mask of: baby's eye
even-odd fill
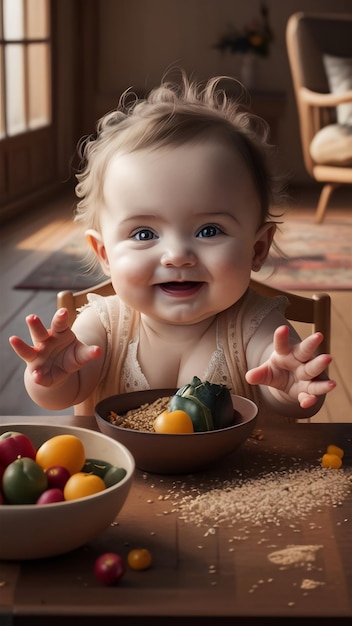
[[[210,238],[222,233],[222,230],[217,226],[211,224],[203,226],[199,231],[198,230],[197,237],[204,238]]]
[[[132,234],[132,238],[133,238],[139,241],[149,241],[157,237],[153,231],[149,229],[145,228],[144,228],[137,231]]]

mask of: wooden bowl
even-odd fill
[[[124,428],[113,424],[108,420],[111,410],[121,415],[146,403],[150,403],[158,398],[175,394],[176,389],[154,389],[143,391],[126,393],[109,397],[99,402],[95,408],[95,415],[98,426],[101,431],[127,447],[133,455],[137,468],[150,473],[171,474],[193,473],[202,470],[231,453],[244,443],[254,428],[257,417],[258,409],[255,403],[241,396],[231,395],[234,408],[240,415],[240,419],[234,425],[224,429],[188,434],[161,434]]]

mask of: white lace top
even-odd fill
[[[138,362],[139,322],[139,314],[122,303],[117,295],[105,297],[89,293],[87,306],[93,307],[105,329],[107,336],[107,347],[105,360],[100,382],[85,403],[79,407],[84,407],[84,414],[90,415],[94,413],[95,404],[106,397],[120,393],[149,389],[150,386]],[[249,289],[240,301],[217,317],[217,346],[211,357],[203,376],[203,380],[226,385],[236,394],[245,396],[259,402],[255,387],[245,382],[245,374],[247,370],[246,349],[249,341],[265,317],[274,309],[284,311],[287,305],[287,299],[283,297],[267,298]]]

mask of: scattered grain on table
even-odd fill
[[[210,529],[222,524],[233,526],[239,523],[255,526],[266,524],[280,525],[283,520],[306,519],[309,514],[322,507],[339,507],[351,491],[351,485],[348,473],[342,470],[333,470],[316,466],[288,471],[274,471],[261,476],[248,478],[235,476],[232,480],[214,481],[210,488],[203,490],[194,486],[189,491],[185,488],[174,492],[174,511],[183,522],[199,525],[209,525]]]

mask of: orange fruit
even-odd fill
[[[85,462],[85,452],[83,444],[77,436],[69,434],[55,436],[45,441],[39,448],[36,455],[36,462],[45,470],[51,467],[58,466],[66,468],[71,475],[81,470]]]
[[[189,415],[185,411],[177,409],[173,411],[163,411],[160,415],[155,418],[153,424],[155,432],[161,434],[187,434],[194,433],[194,429],[192,421]]]
[[[106,488],[103,479],[96,475],[81,472],[77,472],[70,477],[64,487],[64,496],[65,500],[74,500],[96,494],[102,491]]]
[[[322,458],[322,466],[326,468],[328,468],[339,469],[342,465],[342,461],[341,457],[336,454],[326,453],[325,453]]]
[[[327,454],[334,454],[338,456],[342,459],[344,455],[344,450],[341,448],[333,444],[329,444],[326,451]]]
[[[129,552],[127,557],[127,561],[130,568],[134,570],[143,570],[147,569],[151,566],[152,562],[152,556],[149,550],[145,548],[138,549],[134,549]]]

